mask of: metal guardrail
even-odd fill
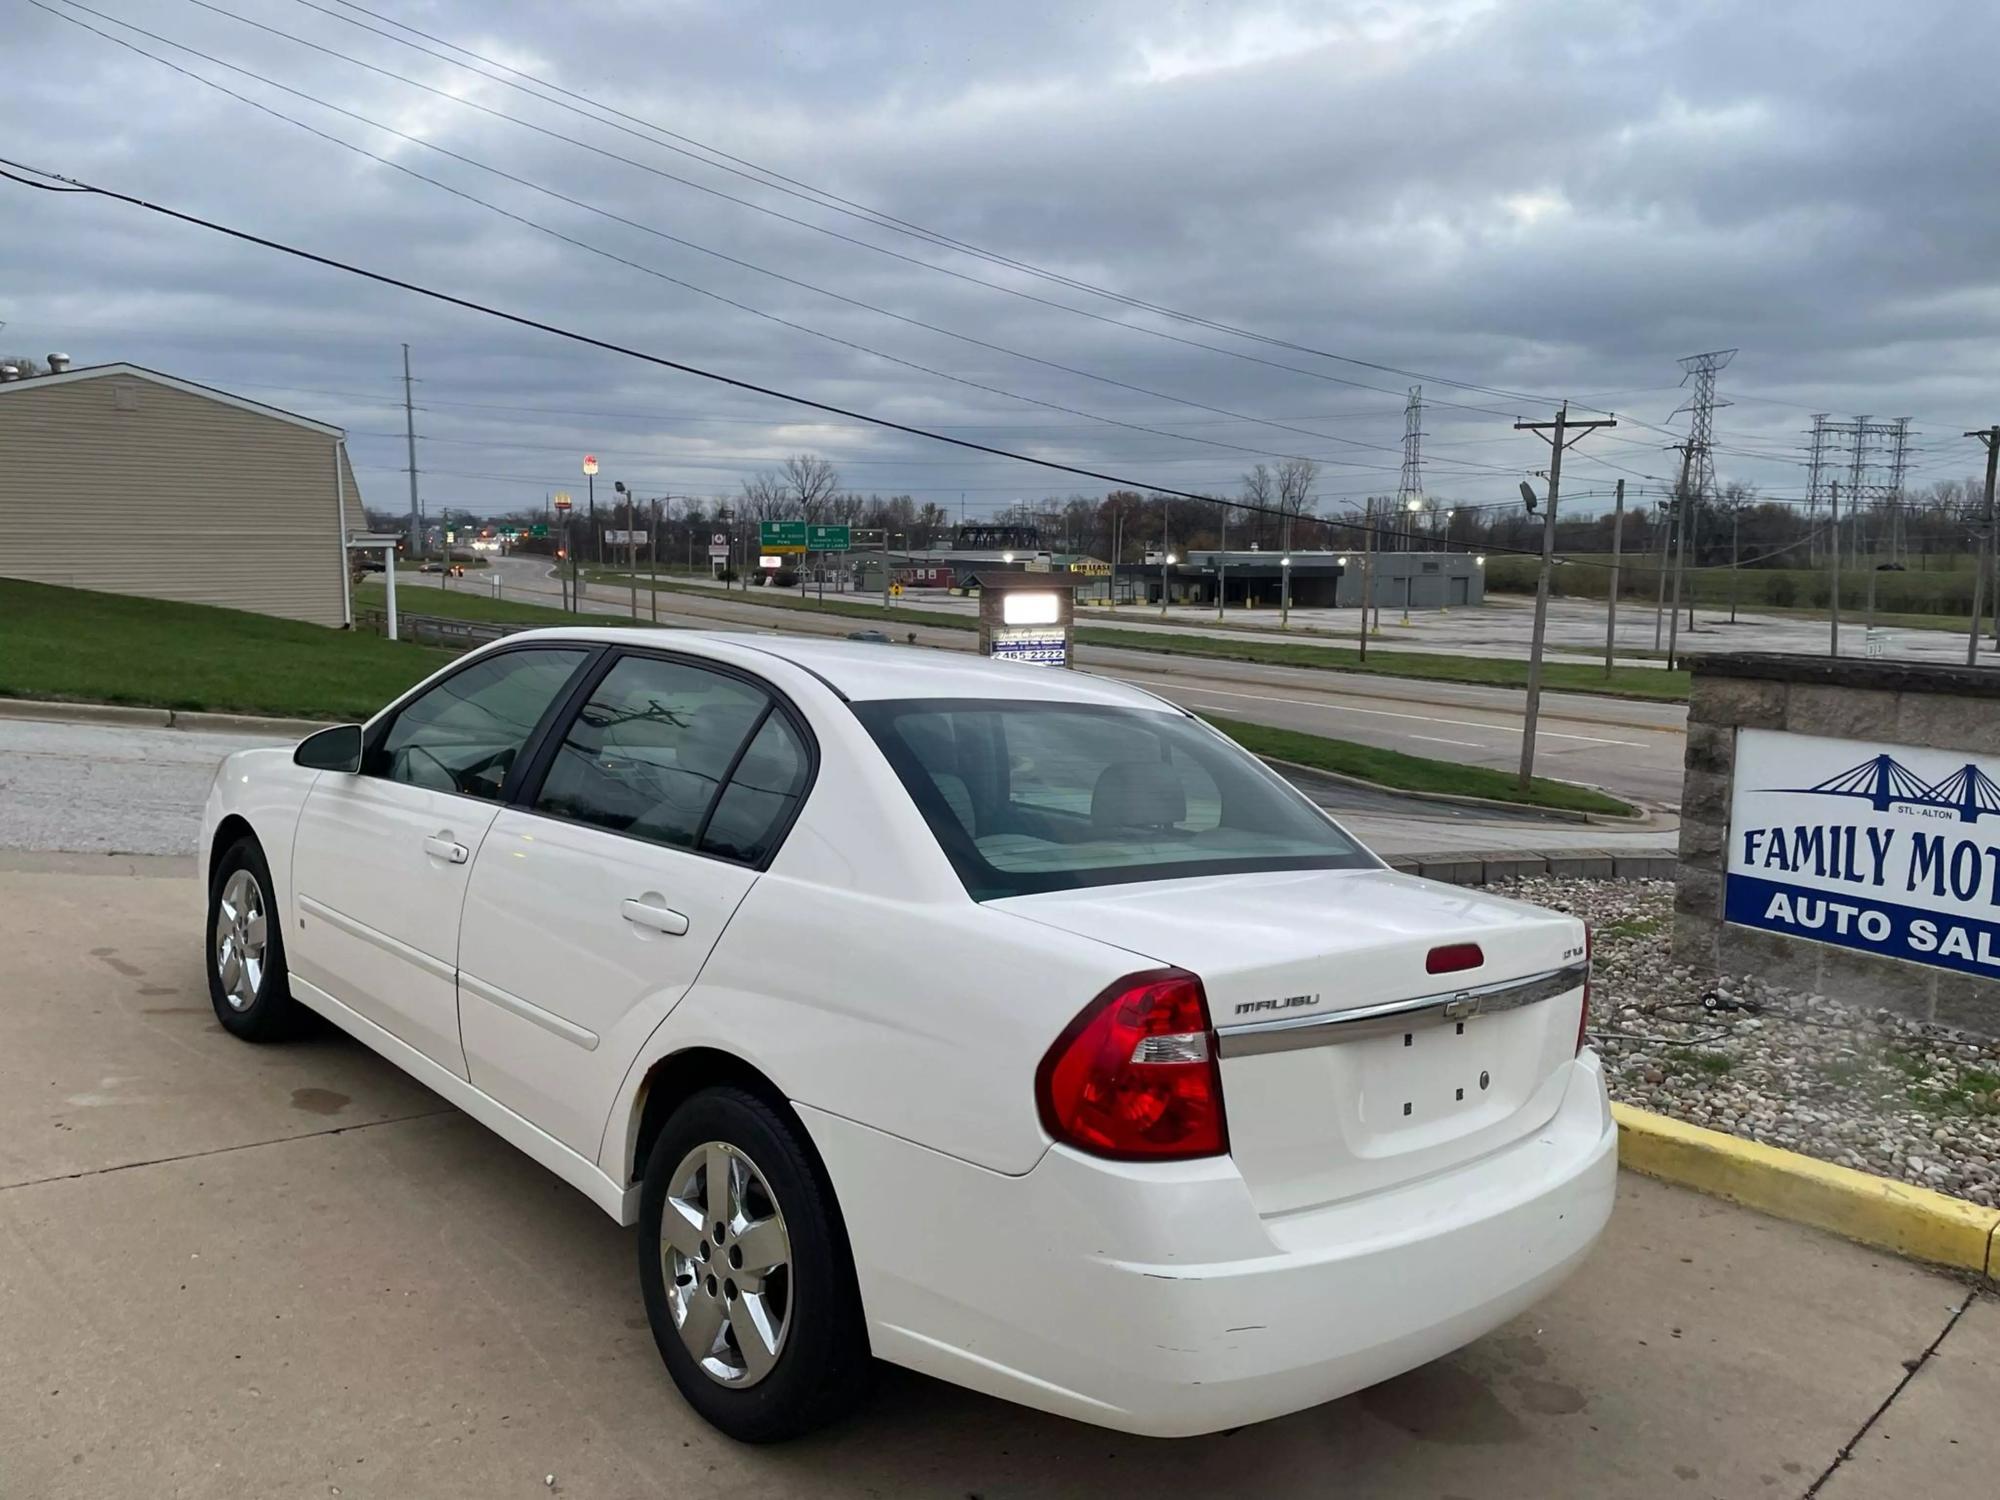
[[[535,627],[530,625],[475,621],[410,613],[398,610],[398,633],[401,638],[456,651],[465,651]],[[383,635],[387,633],[387,611],[371,609],[356,610],[356,625]]]

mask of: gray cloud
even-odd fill
[[[1507,424],[1529,402],[1446,386],[1438,377],[1610,406],[1639,420],[1589,444],[1573,481],[1584,505],[1620,471],[1667,474],[1678,355],[1734,344],[1718,469],[1779,495],[1803,488],[1792,454],[1810,409],[1917,417],[1919,482],[1964,475],[1977,455],[1959,431],[1995,419],[2000,213],[1983,190],[2000,165],[1992,95],[1964,67],[2000,30],[1980,4],[1913,4],[1889,20],[1855,5],[1419,1],[1335,4],[843,6],[689,0],[669,6],[369,0],[370,7],[885,212],[1083,280],[1283,338],[1426,374],[1431,490],[1460,500],[1503,500],[1542,450]],[[583,331],[820,398],[1166,484],[1218,489],[1266,453],[1322,458],[1324,509],[1394,487],[1405,378],[1183,325],[883,230],[744,182],[625,130],[532,99],[290,0],[215,0],[224,9],[695,182],[981,280],[1304,371],[1215,354],[1019,299],[841,242],[386,78],[183,0],[88,0],[92,7],[626,218],[884,308],[1101,376],[1321,434],[1236,421],[900,324],[569,206],[140,38],[127,38],[331,134],[603,250],[842,340],[1034,400],[1161,429],[1144,434],[946,380],[757,318],[556,239],[362,158],[26,5],[0,18],[0,45],[14,64],[8,154]],[[399,343],[414,346],[429,502],[499,510],[574,479],[581,451],[646,488],[712,494],[799,447],[834,457],[849,486],[986,507],[1089,485],[800,412],[437,306],[109,205],[0,187],[0,349],[146,362],[348,425],[371,503],[400,504]]]

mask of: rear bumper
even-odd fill
[[[1578,1265],[1607,1222],[1615,1190],[1616,1136],[1597,1059],[1588,1053],[1572,1064],[1560,1110],[1538,1134],[1448,1173],[1348,1202],[1261,1219],[1229,1160],[1167,1165],[1110,1164],[1057,1148],[1024,1177],[1004,1177],[810,1109],[800,1110],[827,1160],[851,1236],[876,1355],[1003,1398],[1121,1430],[1156,1436],[1189,1435],[1266,1419],[1331,1400],[1438,1357],[1480,1336],[1536,1302]]]

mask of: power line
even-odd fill
[[[380,272],[115,190],[0,156],[0,176],[22,185],[55,193],[83,193],[121,203],[253,245],[521,327],[759,395],[925,439],[1168,498],[1178,498],[1276,516],[1287,514],[1280,508],[1165,486],[986,444],[807,397],[603,339]],[[1482,550],[1527,552],[1521,549],[1490,545]],[[1352,526],[1373,534],[1377,527]]]
[[[1457,380],[1436,374],[1427,374],[1346,354],[1280,338],[1196,314],[1114,290],[1036,264],[997,252],[922,225],[856,201],[790,176],[720,149],[650,121],[616,107],[536,75],[486,55],[416,27],[349,0],[336,0],[336,4],[374,19],[414,36],[422,36],[426,42],[432,42],[501,70],[513,77],[499,76],[446,55],[420,46],[404,37],[384,31],[314,3],[314,0],[295,0],[311,10],[390,41],[428,57],[436,59],[526,95],[545,104],[550,104],[598,124],[612,128],[663,150],[669,150],[701,164],[757,184],[811,204],[817,208],[826,208],[873,226],[917,238],[929,244],[985,260],[993,264],[1058,284],[1126,306],[1203,328],[1207,328],[1277,348],[1282,348],[1354,366],[1363,370],[1374,370],[1412,380],[1421,380],[1509,400],[1527,400],[1531,402],[1546,402],[1546,396],[1480,384],[1466,380]],[[1083,316],[1099,316],[1083,308],[1075,308],[1059,302],[1045,302],[1048,306]],[[563,98],[552,98],[513,82],[514,78],[523,78]],[[588,114],[563,100],[574,100],[615,117],[608,121],[598,114]],[[1110,319],[1113,325],[1122,328],[1136,328],[1136,332],[1159,332]],[[945,274],[959,274],[930,262],[917,262],[933,270],[939,270]],[[993,282],[979,282],[984,286],[1007,292],[1014,290]],[[1509,416],[1505,413],[1483,408],[1464,408],[1464,410],[1484,410],[1488,416]],[[617,122],[625,120],[653,134],[643,134]],[[190,4],[200,4],[209,10],[219,10],[204,0],[190,0]],[[1319,372],[1300,370],[1299,374],[1320,374],[1320,378],[1331,378]],[[1219,354],[1241,354],[1236,350],[1213,350]],[[1368,390],[1389,390],[1383,386],[1363,386]],[[824,227],[806,223],[806,227],[824,231]],[[1431,402],[1437,406],[1450,406],[1451,402]],[[757,204],[747,204],[763,212],[769,212]],[[1213,348],[1207,344],[1198,344],[1198,348]],[[867,246],[880,251],[881,246]],[[1169,339],[1171,334],[1159,334]],[[660,136],[666,136],[666,140],[660,140]],[[695,150],[685,150],[690,146]]]
[[[1265,457],[1289,458],[1302,456],[1169,431],[1038,398],[932,367],[767,311],[601,247],[503,207],[339,137],[50,6],[42,0],[28,0],[36,8],[319,138],[559,241],[764,320],[921,373],[1031,405],[1158,436]],[[1389,446],[1270,421],[1089,372],[879,308],[675,236],[438,146],[203,52],[71,0],[59,0],[63,4],[404,139],[575,206],[690,248],[882,315],[995,351],[1158,399],[1224,416],[1366,449],[1394,452]],[[1352,461],[1330,458],[1319,461],[1345,465]]]
[[[186,0],[186,3],[312,50],[433,95],[439,98],[486,115],[503,120],[534,132],[621,163],[703,193],[814,232],[834,238],[874,253],[890,257],[908,264],[991,290],[1022,298],[1056,310],[1091,319],[1113,327],[1175,342],[1234,358],[1243,359],[1317,379],[1347,386],[1390,394],[1402,394],[1392,388],[1367,383],[1266,359],[1237,350],[1233,350],[1136,324],[1042,297],[996,282],[989,281],[913,256],[906,255],[888,247],[854,237],[820,224],[791,215],[752,200],[739,197],[716,188],[670,172],[653,164],[637,160],[591,142],[586,141],[458,95],[343,52],[271,25],[240,14],[206,0]],[[1386,373],[1402,375],[1512,400],[1543,402],[1545,397],[1507,390],[1436,375],[1424,375],[1391,366],[1305,345],[1244,329],[1212,319],[1166,307],[1103,288],[1038,267],[1027,262],[1017,261],[985,251],[942,235],[933,235],[928,231],[918,231],[933,243],[943,248],[961,249],[966,253],[977,255],[1003,265],[1043,279],[1051,280],[1132,307],[1195,326],[1204,327],[1254,341],[1269,346],[1282,348],[1364,368],[1380,370]],[[458,60],[416,45],[403,38],[364,25],[315,5],[309,7],[376,35],[381,36],[424,55],[432,57],[480,76],[516,89],[544,103],[551,104],[598,124],[622,130],[625,134],[633,135],[654,147],[677,151],[684,156],[691,154],[667,142],[640,135],[636,132],[617,125],[615,121],[606,120],[596,115],[587,114],[559,100],[553,100],[524,89],[506,79],[472,68]],[[1433,401],[1433,405],[1448,406],[1485,415],[1499,417],[1510,417],[1512,413],[1491,408],[1449,402]],[[864,219],[875,226],[905,232],[913,228],[888,216],[884,215],[879,218]],[[699,157],[690,157],[706,165],[727,171],[733,170],[718,162]],[[779,192],[788,191],[775,182],[753,177],[748,180],[761,181],[764,186],[776,188]],[[398,26],[403,24],[373,12],[363,11]],[[847,211],[835,207],[835,203],[822,203],[816,202],[816,206],[834,208],[838,213]],[[478,55],[448,42],[441,42],[446,46],[452,46],[470,56]],[[669,136],[673,134],[660,127],[648,126],[647,128]],[[864,217],[868,210],[860,214],[849,213],[849,217]],[[595,108],[610,108],[588,100]],[[419,35],[428,35],[411,28],[403,27]],[[781,174],[773,172],[769,176],[781,179]],[[494,63],[494,66],[506,68],[506,64]],[[837,195],[827,194],[827,198],[837,199]],[[726,153],[715,152],[716,155],[726,157]],[[74,0],[64,0],[64,3],[74,3]],[[734,172],[738,176],[746,176],[741,172]],[[353,6],[358,11],[364,7]],[[703,146],[702,150],[713,150]],[[307,0],[299,0],[303,5]],[[793,192],[794,197],[801,196]],[[519,74],[524,77],[532,75]],[[557,86],[543,85],[552,88]]]

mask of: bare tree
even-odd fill
[[[1319,474],[1318,464],[1307,458],[1292,458],[1284,461],[1278,468],[1276,478],[1279,509],[1287,515],[1294,518],[1312,511],[1316,503],[1314,493]]]
[[[779,474],[785,495],[795,508],[790,518],[818,522],[839,491],[839,475],[830,462],[815,455],[795,454],[786,460]]]
[[[782,474],[771,471],[761,471],[748,479],[741,481],[741,498],[738,513],[746,520],[758,521],[787,519],[790,502]]]
[[[0,365],[11,365],[18,369],[22,378],[27,378],[46,373],[48,367],[32,356],[22,354],[10,355],[0,354]]]
[[[1277,492],[1275,480],[1268,466],[1260,462],[1244,473],[1241,483],[1241,496],[1246,506],[1254,507],[1244,515],[1248,537],[1256,539],[1260,545],[1269,538],[1271,522],[1270,509],[1275,505]]]

